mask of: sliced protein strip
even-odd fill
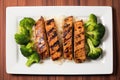
[[[73,26],[73,16],[70,16],[64,19],[63,30],[63,55],[65,59],[67,59],[72,60],[73,56],[72,51],[73,50],[72,47],[72,40]]]
[[[83,23],[82,19],[81,21],[76,21],[74,24],[74,58],[75,62],[80,63],[86,60],[86,56],[85,47],[85,32],[83,24]]]
[[[45,27],[47,35],[49,47],[50,49],[50,55],[52,58],[52,60],[56,60],[60,58],[62,54],[61,52],[59,39],[58,38],[57,29],[54,19],[49,19],[51,20],[47,20],[45,23]]]
[[[40,56],[41,59],[44,59],[49,57],[49,47],[48,46],[46,33],[45,29],[45,25],[44,18],[42,17],[36,22],[35,27],[35,44],[37,51]]]

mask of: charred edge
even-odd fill
[[[58,56],[57,57],[53,59],[53,61],[57,60],[61,57]]]
[[[73,45],[72,50],[72,55],[74,58],[74,37],[72,37],[72,47]],[[74,24],[72,24],[72,36],[74,36]]]
[[[65,17],[64,21],[69,21],[71,17],[72,19],[73,17],[74,16],[70,16],[66,18]]]
[[[54,19],[49,19],[51,20],[48,20],[46,24],[49,25],[50,25],[51,22],[54,22]]]
[[[75,59],[75,62],[77,63],[81,63],[85,60],[78,59]],[[77,57],[76,56],[76,58],[77,58]]]

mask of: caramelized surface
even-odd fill
[[[84,32],[86,32],[84,30],[83,21],[78,21],[74,23],[74,58],[75,62],[79,62],[78,63],[85,61],[86,57],[85,48],[85,36]]]
[[[72,37],[73,23],[73,16],[70,16],[64,19],[63,32],[63,50],[64,58],[67,59],[71,60],[73,58],[72,49]]]
[[[35,44],[37,51],[40,55],[41,60],[42,59],[46,59],[45,58],[49,57],[49,50],[46,37],[45,27],[45,23],[43,17],[41,17],[37,22],[35,26]]]
[[[45,26],[48,40],[48,42],[50,49],[50,54],[52,58],[52,60],[56,60],[60,58],[61,56],[61,52],[60,45],[57,33],[57,31],[54,19],[49,19],[51,20],[46,21]]]

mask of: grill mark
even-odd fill
[[[81,44],[81,41],[77,41],[79,42],[76,42],[76,46]]]
[[[78,49],[73,52],[76,53],[81,49]]]
[[[72,27],[69,27],[67,31],[66,29],[63,34],[63,37],[64,39],[67,34],[68,33],[69,33],[71,29],[72,31]]]
[[[45,53],[47,50],[47,49],[43,51],[40,53],[40,55]]]
[[[78,38],[82,36],[80,35],[84,35],[84,32],[80,32],[82,33],[75,35],[75,38]]]
[[[61,57],[58,56],[57,57],[53,59],[53,61],[57,60]]]
[[[54,32],[52,31],[56,28],[53,27],[48,31],[47,32],[48,36],[51,32]]]
[[[85,48],[85,47],[78,49],[73,52],[75,53]]]
[[[84,41],[84,39],[80,40],[74,44],[76,44],[76,46],[81,44],[82,41]]]
[[[50,41],[56,37],[57,35],[56,31],[54,31],[52,36],[51,36],[49,41]]]
[[[70,36],[70,37],[66,39],[65,37],[64,41],[65,42],[71,38],[73,36]]]
[[[59,52],[60,51],[60,47],[55,51]]]
[[[68,43],[64,43],[64,46],[68,45],[66,44]]]
[[[83,23],[79,21],[80,22],[75,22],[74,27],[74,56],[75,62],[78,62],[76,63],[81,62],[82,62],[86,59],[85,52],[84,47],[85,49],[85,43],[82,42],[85,42],[85,38],[84,31],[85,33],[84,28],[84,27],[83,25],[82,27]]]
[[[50,25],[51,22],[54,22],[54,19],[49,19],[51,20],[48,20],[46,24],[49,25]]]
[[[64,53],[68,53],[69,52],[69,48],[67,47],[64,51]]]
[[[56,51],[51,54],[52,55],[53,55],[57,52],[60,52],[60,46]]]
[[[46,50],[42,52],[41,51],[40,56],[44,57],[43,56],[45,52],[46,54],[47,50]]]
[[[45,43],[43,44],[42,45],[43,46],[38,47],[39,49],[43,49],[45,47]],[[38,46],[41,45],[40,43],[39,45],[38,43]]]
[[[81,37],[79,33],[78,35],[75,36],[75,38],[77,38]]]
[[[64,24],[64,28],[66,28],[71,25],[66,23]]]
[[[78,29],[81,29],[82,27],[83,26],[79,26]]]
[[[53,47],[54,47],[59,44],[59,43],[58,39],[54,44],[49,47],[53,49]]]

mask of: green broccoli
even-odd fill
[[[23,18],[20,22],[20,26],[18,31],[15,35],[15,39],[18,44],[20,44],[20,50],[23,56],[29,59],[28,60],[26,63],[27,66],[29,66],[33,64],[34,63],[38,63],[40,60],[38,53],[36,52],[34,46],[34,41],[33,43],[31,39],[32,33],[32,28],[34,24],[35,26],[35,22],[32,18],[27,17]]]
[[[90,14],[89,19],[85,24],[85,29],[86,27],[87,31],[90,31],[94,29],[94,27],[97,23],[97,18],[94,14]]]
[[[94,45],[93,45],[91,40],[89,39],[87,39],[87,42],[90,48],[90,50],[88,54],[86,55],[90,58],[93,59],[97,59],[102,53],[102,49],[100,48],[95,48]]]
[[[92,42],[95,47],[99,46],[99,45],[101,42],[100,38],[99,40],[95,39],[90,36],[89,37],[89,38]]]
[[[21,45],[25,45],[30,41],[30,37],[27,35],[23,33],[16,33],[15,35],[15,39],[17,43]]]
[[[28,57],[35,51],[34,48],[34,43],[32,42],[30,42],[26,45],[21,45],[20,49],[23,56]]]
[[[27,61],[26,64],[28,67],[32,65],[34,63],[38,63],[40,60],[40,58],[37,52],[35,52],[30,56],[29,56]]]
[[[86,53],[88,54],[90,50],[89,46],[88,45],[86,41],[85,45]]]
[[[15,39],[17,43],[21,45],[25,45],[29,42],[31,38],[32,28],[35,23],[35,21],[31,18],[26,17],[20,21],[20,26],[18,31],[19,32],[15,34]]]
[[[33,50],[32,52],[32,48],[26,48],[26,46],[25,45],[21,45],[20,48],[20,50],[23,56],[28,57],[32,54]]]
[[[90,31],[86,31],[86,38],[87,36],[90,40],[91,39],[92,42],[95,47],[97,47],[101,42],[101,40],[104,35],[105,31],[105,27],[100,23],[99,23],[95,26],[93,27],[95,27],[94,30]]]
[[[20,23],[20,27],[24,27],[25,29],[30,30],[32,29],[33,25],[35,25],[35,20],[29,17],[23,17],[25,18],[21,20]]]
[[[100,34],[99,33],[100,39],[103,38],[103,37],[105,33],[105,28],[103,24],[99,23],[95,26],[95,30],[99,30],[98,31]]]

